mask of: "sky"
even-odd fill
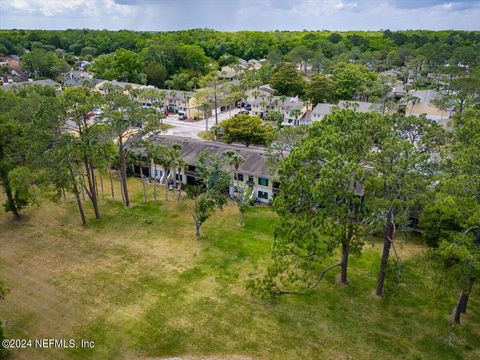
[[[0,0],[0,28],[5,29],[17,28],[58,30],[76,28],[106,29],[115,30],[124,29],[150,31],[165,31],[195,28],[209,28],[221,31],[256,30],[374,30],[430,29],[435,30],[449,29],[466,30],[480,30],[480,0],[289,0]]]

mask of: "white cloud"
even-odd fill
[[[329,29],[335,30],[404,29],[456,29],[479,30],[480,0],[370,0],[364,1],[352,0],[113,0],[0,0],[0,28],[40,28],[53,29],[76,28],[95,28],[149,30],[158,31],[205,27],[230,31],[246,29],[259,30],[293,30],[310,29],[314,30]]]
[[[66,0],[62,1],[56,0],[20,0],[2,1],[0,3],[5,12],[11,11],[16,14],[36,14],[47,17],[55,17],[64,15],[70,17],[74,15],[81,16],[93,16],[116,15],[126,15],[129,10],[127,5],[122,5],[118,4],[113,0]]]

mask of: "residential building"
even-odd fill
[[[300,119],[304,116],[307,109],[306,104],[297,97],[287,98],[289,97],[277,96],[273,95],[268,92],[268,88],[263,88],[262,90],[250,92],[250,95],[247,99],[247,103],[251,105],[250,114],[260,116],[262,119],[266,113],[271,110],[277,111],[283,114],[284,118],[283,124],[291,126],[294,125],[300,125]],[[299,113],[296,117],[294,110],[299,110]]]
[[[238,173],[234,173],[232,182],[228,190],[229,194],[232,195],[237,191],[237,178],[240,187],[244,187],[248,186],[253,187],[253,197],[257,200],[264,203],[269,203],[279,191],[279,186],[275,179],[271,176],[266,162],[267,156],[265,148],[257,147],[246,147],[242,146],[181,137],[158,135],[153,140],[155,143],[170,147],[174,144],[182,145],[181,156],[186,165],[184,168],[177,172],[177,180],[183,184],[196,184],[196,166],[199,155],[204,151],[221,154],[228,150],[233,150],[238,152],[245,160],[239,167]],[[169,180],[173,180],[173,171],[168,171],[158,164],[157,165],[151,164],[148,170],[152,177],[161,183],[167,184]],[[231,171],[230,166],[227,170]]]
[[[423,116],[427,118],[435,121],[444,126],[446,126],[449,119],[454,113],[454,108],[440,108],[432,103],[435,99],[439,99],[443,96],[434,90],[415,90],[408,93],[418,99],[418,101],[409,101],[406,106],[405,113],[406,115]]]
[[[319,103],[313,108],[311,117],[311,121],[319,121],[323,119],[323,117],[329,114],[335,106],[334,104],[324,103]]]
[[[377,104],[367,102],[357,101],[340,101],[337,105],[338,108],[343,109],[349,108],[361,113],[365,113],[379,111],[378,106]]]
[[[4,89],[18,88],[21,87],[32,85],[46,86],[54,88],[57,91],[61,91],[61,86],[62,85],[57,82],[50,79],[46,79],[42,80],[35,80],[31,81],[15,82],[2,85]]]
[[[152,96],[147,96],[138,97],[137,100],[141,102],[144,107],[149,107],[161,105],[163,111],[168,112],[183,114],[188,118],[194,118],[200,116],[200,111],[198,110],[194,100],[194,92],[174,90],[160,89],[150,85],[141,85],[139,84],[105,80],[99,83],[95,87],[95,89],[105,95],[107,92],[105,85],[109,83],[124,88],[127,95],[130,90],[152,90]],[[157,97],[153,96],[156,91],[160,95]]]

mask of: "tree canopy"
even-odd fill
[[[259,145],[263,145],[267,143],[270,134],[272,130],[270,124],[262,122],[260,118],[256,116],[252,116],[245,114],[238,114],[231,118],[220,123],[220,125],[223,130],[222,140],[227,143],[235,143],[233,142],[241,143],[248,147],[253,144]]]

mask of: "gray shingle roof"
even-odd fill
[[[410,94],[420,99],[420,102],[424,102],[428,103],[437,98],[442,97],[439,93],[434,90],[417,90],[415,91],[411,91]]]
[[[326,115],[330,113],[332,109],[335,105],[327,103],[319,103],[314,107],[312,111],[312,115]]]
[[[266,149],[259,147],[247,147],[238,145],[215,142],[204,140],[198,140],[189,138],[172,136],[165,136],[159,135],[154,138],[154,140],[157,144],[161,144],[168,147],[174,144],[180,144],[182,147],[182,159],[189,165],[196,165],[197,160],[201,152],[205,150],[211,153],[222,153],[227,150],[235,150],[246,160],[239,166],[239,172],[241,173],[258,177],[271,178],[266,162],[267,157],[266,153]]]

